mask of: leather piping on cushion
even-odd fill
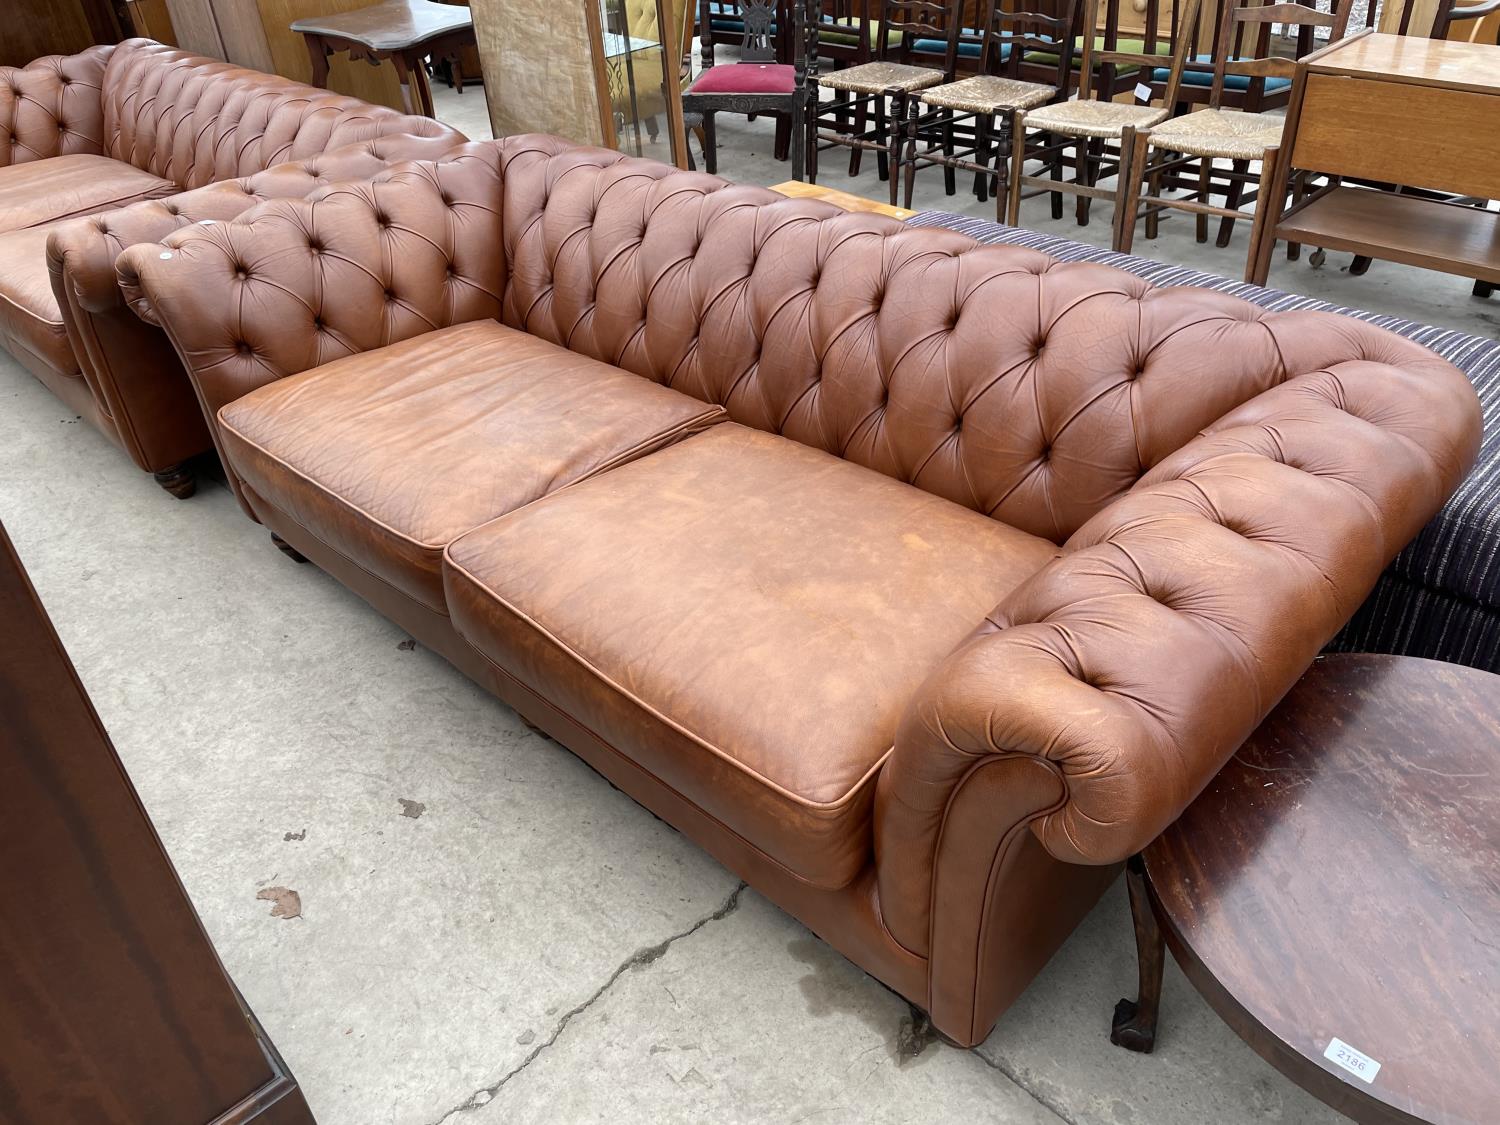
[[[446,608],[439,610],[416,599],[390,582],[390,580],[351,558],[347,553],[328,543],[325,538],[258,494],[252,485],[242,481],[240,486],[257,520],[268,526],[282,526],[289,524],[301,529],[305,534],[320,544],[323,548],[363,574],[389,592],[391,596],[406,599],[426,611],[447,618]],[[275,513],[275,518],[271,520],[263,519],[265,509]]]
[[[866,771],[841,795],[833,801],[823,802],[812,801],[768,778],[681,725],[624,687],[546,627],[521,610],[453,558],[450,551],[444,550],[444,568],[459,575],[532,630],[543,637],[596,680],[665,726],[706,750],[727,765],[751,778],[758,784],[787,800],[816,814],[840,813],[861,798],[862,792],[873,784],[893,748],[889,747],[880,754]],[[804,878],[812,884],[831,888],[844,885],[847,881],[831,885]]]
[[[298,467],[241,433],[226,416],[237,403],[230,403],[220,411],[219,424],[229,446],[237,442],[253,450],[367,524],[379,528],[388,536],[411,545],[421,552],[446,553],[447,542],[424,542],[380,519],[303,472]],[[681,437],[694,432],[722,416],[716,408],[706,404],[704,412],[667,430],[659,432],[623,451],[567,484],[563,488],[577,484],[639,457],[643,453],[663,445],[670,445]],[[423,604],[434,611],[448,615],[447,605],[439,597]],[[246,476],[242,465],[236,465],[242,482]],[[347,558],[347,553],[329,544],[330,549]]]
[[[66,335],[65,326],[50,292],[38,285],[33,271],[38,262],[34,256],[45,242],[50,228],[40,227],[0,233],[0,341],[21,362],[40,377],[43,371],[70,378],[80,376],[80,369]],[[9,259],[16,257],[23,259],[18,269]]]
[[[601,733],[580,722],[578,718],[566,712],[537,691],[501,667],[480,651],[479,655],[497,679],[502,679],[512,688],[523,692],[540,706],[579,727],[618,758],[621,763],[640,773],[684,802],[690,804],[726,834],[733,837],[768,864],[773,866],[797,883],[822,890],[835,891],[848,886],[858,874],[835,886],[812,880],[796,871],[749,839],[666,781],[643,766],[618,748]],[[661,721],[714,752],[718,751],[663,717],[653,709],[621,691],[624,696]],[[777,788],[773,783],[765,782],[768,788]],[[879,767],[878,763],[871,771],[872,777]],[[899,946],[892,935],[892,944]],[[762,781],[763,779],[747,770]]]
[[[452,623],[355,565],[247,488],[248,500],[261,524],[283,535],[290,544],[430,650],[438,654],[577,755],[595,771],[700,846],[785,911],[798,918],[855,963],[901,995],[916,998],[924,994],[928,963],[900,947],[891,937],[881,918],[872,865],[867,867],[843,889],[831,890],[810,884],[737,835],[657,777],[496,666],[453,629]]]
[[[6,348],[13,353],[24,352],[26,358],[16,355],[29,369],[35,370],[38,365],[62,375],[77,377],[82,373],[75,361],[66,368],[60,368],[51,357],[45,356],[32,347],[28,341],[16,334],[6,332]],[[35,314],[19,306],[4,293],[0,293],[0,301],[15,312],[4,315],[6,320],[13,316],[36,320]],[[60,321],[43,321],[48,327],[55,328],[62,339],[66,340],[64,324]]]
[[[868,973],[902,995],[915,998],[924,992],[927,961],[898,945],[884,923],[870,865],[839,888],[830,888],[806,880],[725,824],[594,731],[474,650],[488,673],[491,692],[541,728],[632,798],[674,827],[788,913],[797,918]],[[745,853],[787,884],[769,886],[734,855],[725,855],[719,838],[705,838],[648,799],[632,792],[623,774],[637,779],[648,793],[669,795],[724,838],[742,847]],[[847,939],[848,908],[839,906],[842,896],[865,889],[867,883],[871,924],[887,948],[874,958],[863,956]],[[609,755],[608,763],[621,768],[616,774],[592,760],[588,749],[575,744],[579,740],[558,731],[577,732]],[[810,897],[788,902],[787,888]],[[808,903],[818,904],[816,910],[805,909]]]

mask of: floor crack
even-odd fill
[[[457,1115],[474,1111],[488,1105],[509,1081],[524,1070],[558,1040],[571,1021],[599,1001],[621,977],[630,972],[650,965],[661,958],[675,943],[691,936],[710,923],[726,918],[738,908],[741,896],[747,885],[741,881],[718,908],[686,929],[670,936],[655,945],[638,950],[618,966],[595,992],[563,1015],[547,1038],[536,1045],[521,1062],[491,1085],[476,1090],[465,1100],[444,1113],[433,1125],[441,1125]]]
[[[970,1053],[979,1059],[983,1064],[999,1073],[1043,1107],[1048,1110],[1068,1125],[1076,1125],[1074,1119],[1068,1115],[1060,1105],[1027,1086],[1021,1079],[1017,1073],[998,1060],[994,1060],[984,1055],[976,1048],[971,1048]]]

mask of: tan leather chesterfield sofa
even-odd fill
[[[1273,313],[1204,289],[1156,289],[1128,274],[802,201],[544,137],[517,137],[252,212],[125,251],[117,264],[126,294],[167,329],[211,415],[233,486],[251,515],[483,684],[881,980],[924,1008],[953,1041],[975,1044],[1051,955],[1127,858],[1177,816],[1359,605],[1386,563],[1441,505],[1475,456],[1481,416],[1469,382],[1426,350],[1360,322],[1321,314]]]
[[[0,70],[0,343],[74,410],[122,446],[137,464],[179,497],[192,493],[193,479],[183,462],[212,446],[186,376],[163,336],[131,315],[119,296],[112,265],[119,250],[133,241],[155,241],[186,222],[228,219],[265,198],[302,195],[325,179],[367,178],[394,161],[437,156],[465,138],[438,123],[139,39]],[[160,200],[143,207],[127,207],[139,200]]]

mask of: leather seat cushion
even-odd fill
[[[435,611],[445,612],[440,567],[443,548],[457,535],[578,481],[721,421],[722,409],[488,320],[436,331],[372,352],[349,356],[260,388],[219,411],[224,453],[252,491],[358,565]]]
[[[39,374],[48,369],[64,376],[82,378],[79,365],[74,355],[51,283],[46,257],[46,245],[51,226],[0,233],[0,343],[30,369]]]
[[[71,217],[84,216],[142,200],[162,198],[183,190],[174,182],[151,174],[125,162],[98,155],[72,154],[0,167],[0,232],[12,231]]]
[[[450,545],[445,563],[450,615],[459,631],[493,663],[801,878],[826,887],[843,886],[870,861],[873,785],[908,700],[928,673],[977,626],[1006,594],[1055,555],[1055,545],[873,471],[778,436],[729,423],[464,534]]]

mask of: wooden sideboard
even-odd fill
[[[313,1119],[297,1085],[239,996],[216,954],[7,535],[0,525],[0,615],[6,642],[0,646],[0,932],[0,1124],[13,1125],[312,1125]]]
[[[1337,44],[1303,61],[1289,108],[1285,147],[1291,167],[1336,178],[1282,212],[1260,250],[1256,279],[1263,284],[1276,240],[1292,241],[1462,275],[1487,285],[1500,284],[1500,213],[1434,198],[1432,192],[1490,200],[1500,195],[1500,46],[1369,33]],[[1427,190],[1427,195],[1401,193],[1338,182],[1342,178]]]

